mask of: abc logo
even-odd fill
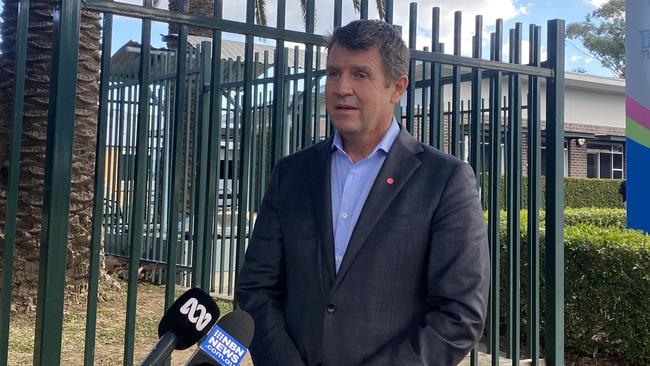
[[[180,313],[187,315],[189,321],[195,324],[197,331],[201,331],[208,325],[212,318],[212,314],[208,313],[204,305],[198,303],[198,300],[195,298],[190,298],[185,303],[180,309]]]

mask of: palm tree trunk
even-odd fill
[[[31,2],[25,82],[23,132],[21,149],[20,180],[18,196],[15,267],[13,278],[13,305],[20,310],[34,309],[38,286],[39,249],[41,236],[43,192],[50,74],[52,54],[52,14],[56,1],[35,0]],[[82,294],[87,287],[93,191],[96,133],[97,120],[100,49],[100,35],[99,14],[83,11],[80,32],[75,131],[74,137],[67,260],[66,295],[76,296]],[[0,27],[2,38],[0,47],[0,217],[5,217],[6,191],[9,161],[9,139],[12,121],[11,116],[15,64],[17,0],[5,0]],[[0,221],[0,258],[4,247],[4,219]]]

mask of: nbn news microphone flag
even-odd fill
[[[254,323],[252,317],[246,312],[240,310],[236,310],[222,317],[211,330],[201,343],[199,347],[187,365],[239,366],[246,355],[252,339],[254,331]]]

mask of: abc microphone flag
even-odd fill
[[[254,329],[254,322],[251,316],[247,313],[241,310],[236,310],[222,317],[203,340],[189,361],[185,366],[239,366],[247,352],[253,337]]]
[[[172,352],[175,349],[181,350],[186,349],[198,342],[213,326],[219,317],[220,313],[218,308],[213,299],[205,292],[198,288],[192,288],[181,295],[169,308],[163,316],[159,324],[158,329],[159,340],[150,353],[141,364],[141,366],[162,365]]]

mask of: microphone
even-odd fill
[[[159,340],[149,354],[141,364],[141,366],[149,366],[162,365],[170,355],[174,349],[184,350],[196,343],[213,327],[220,315],[219,309],[213,299],[205,292],[199,288],[191,288],[180,296],[169,308],[162,317],[158,327]]]
[[[241,310],[236,310],[228,314],[218,321],[201,343],[186,365],[187,366],[237,366],[241,363],[247,352],[253,337],[254,331],[254,322],[251,316],[247,313]]]

